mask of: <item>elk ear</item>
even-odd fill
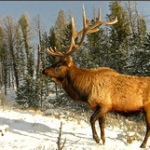
[[[73,61],[72,57],[67,57],[66,62],[66,63],[69,68],[72,64],[72,59]]]

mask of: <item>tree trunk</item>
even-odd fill
[[[38,48],[38,55],[37,66],[37,70],[36,75],[38,80],[38,75],[41,65],[41,45],[39,43]]]
[[[4,63],[4,92],[6,96],[7,94],[7,67],[6,69],[7,64],[7,60],[5,60]]]
[[[17,90],[19,87],[19,83],[18,72],[17,67],[16,60],[14,52],[13,44],[11,42],[10,45],[10,49],[13,60],[13,66],[15,78],[16,86]]]

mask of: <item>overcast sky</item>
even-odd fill
[[[11,14],[15,19],[19,19],[21,15],[25,12],[27,12],[30,16],[32,19],[36,14],[40,14],[42,21],[45,27],[48,29],[53,25],[55,24],[55,21],[58,15],[59,10],[62,9],[63,9],[66,15],[68,18],[69,10],[70,9],[75,20],[75,24],[80,25],[78,26],[82,25],[82,6],[84,3],[87,18],[91,19],[92,18],[93,8],[95,8],[97,12],[99,6],[100,7],[101,7],[102,16],[102,20],[105,20],[106,14],[108,14],[110,13],[109,8],[109,1],[0,1],[0,17],[2,17],[2,18],[8,14]],[[138,1],[138,9],[140,13],[140,14],[149,15],[150,13],[150,1]]]

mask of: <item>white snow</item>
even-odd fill
[[[0,126],[9,126],[8,131],[4,133],[4,136],[0,136],[0,150],[57,150],[57,142],[59,133],[60,125],[61,120],[63,124],[62,129],[62,138],[61,142],[63,142],[66,137],[66,142],[64,150],[99,150],[97,149],[104,150],[140,150],[139,146],[140,146],[141,142],[135,141],[130,144],[127,141],[121,129],[117,128],[106,127],[105,129],[106,145],[96,144],[92,137],[91,128],[89,124],[82,120],[72,119],[67,119],[67,113],[61,113],[59,116],[59,109],[56,114],[52,111],[50,111],[51,115],[47,115],[48,111],[47,111],[45,116],[41,111],[25,110],[21,110],[14,107],[6,106],[0,106]],[[146,148],[144,150],[148,150],[150,145],[149,140]],[[97,122],[97,131],[99,134],[98,124]],[[130,136],[134,135],[132,132]],[[142,139],[145,137],[141,137]]]

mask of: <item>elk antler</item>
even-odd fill
[[[97,22],[90,26],[88,26],[88,25],[90,21],[89,19],[86,19],[84,7],[84,4],[83,6],[83,28],[80,32],[76,32],[74,21],[73,17],[72,20],[72,34],[70,46],[67,53],[64,54],[60,52],[59,53],[55,47],[55,53],[54,50],[52,48],[48,49],[47,48],[48,53],[50,53],[52,55],[60,58],[63,59],[77,51],[81,46],[83,44],[85,37],[87,33],[93,33],[98,31],[100,29],[96,27],[100,25],[101,24],[113,24],[117,22],[117,16],[114,21],[109,22],[105,22],[101,21],[101,10],[99,6],[98,17],[98,18]],[[79,44],[75,44],[75,39],[80,36],[81,35],[82,35],[81,42],[80,40]]]

